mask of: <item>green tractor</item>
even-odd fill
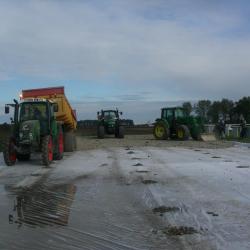
[[[32,99],[28,100],[25,100],[19,103],[15,99],[13,104],[5,104],[5,113],[9,114],[9,107],[14,107],[14,119],[12,119],[12,132],[10,137],[5,141],[3,153],[6,165],[11,166],[15,164],[16,160],[23,161],[29,160],[32,152],[41,152],[42,160],[43,164],[47,166],[54,160],[58,160],[63,158],[64,146],[64,141],[63,126],[61,122],[56,121],[54,112],[58,111],[58,105],[49,100],[41,99]]]
[[[102,110],[99,112],[97,112],[98,119],[97,134],[98,138],[103,139],[105,135],[106,134],[111,135],[111,134],[115,135],[116,138],[124,138],[124,127],[122,124],[120,117],[121,114],[122,116],[122,112],[120,112],[117,110]]]
[[[187,140],[191,137],[195,140],[201,140],[201,137],[203,129],[203,125],[201,120],[195,117],[185,114],[183,108],[179,107],[173,107],[169,108],[163,108],[161,111],[161,118],[156,120],[153,132],[156,139],[162,140],[170,138],[180,140]]]

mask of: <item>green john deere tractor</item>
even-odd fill
[[[23,161],[29,160],[32,152],[41,152],[42,160],[43,164],[47,166],[54,160],[62,159],[64,150],[63,127],[61,122],[56,121],[54,112],[57,112],[58,108],[57,104],[45,99],[37,99],[35,100],[25,100],[20,103],[15,99],[13,104],[6,104],[5,109],[5,113],[8,114],[10,106],[14,108],[14,119],[12,119],[12,132],[10,137],[5,141],[3,152],[4,158],[6,165],[11,166],[15,164],[16,160]]]
[[[116,138],[124,138],[124,126],[123,126],[119,115],[122,115],[122,112],[120,112],[117,110],[102,110],[99,112],[97,112],[98,119],[97,134],[98,138],[103,139],[106,133],[107,134],[109,135],[114,134]]]
[[[185,114],[183,108],[179,107],[173,107],[169,108],[163,108],[161,111],[161,118],[156,120],[153,132],[156,139],[162,140],[170,138],[180,140],[187,140],[191,137],[195,140],[201,140],[201,137],[203,129],[203,125],[201,120],[195,117]]]

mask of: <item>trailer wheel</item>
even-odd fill
[[[76,147],[76,138],[74,133],[72,132],[66,132],[64,135],[64,152],[71,152],[75,151]]]
[[[45,166],[49,166],[53,159],[53,143],[52,138],[49,134],[48,136],[43,137],[42,142],[42,161]]]
[[[63,158],[64,148],[64,138],[62,128],[60,127],[57,140],[57,148],[53,158],[56,160],[61,160]]]
[[[104,126],[98,126],[97,131],[97,136],[99,139],[103,139],[104,137],[105,131]]]
[[[15,142],[13,138],[9,138],[5,141],[3,151],[4,160],[7,166],[11,166],[15,165],[17,157],[17,155],[15,149]]]

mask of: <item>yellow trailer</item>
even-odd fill
[[[52,87],[50,88],[43,88],[37,89],[23,90],[22,93],[21,98],[25,100],[26,99],[31,99],[29,98],[38,99],[44,99],[52,101],[52,102],[57,104],[58,108],[57,112],[55,112],[56,118],[57,121],[61,121],[65,126],[68,130],[76,131],[77,124],[76,111],[72,109],[71,105],[70,104],[65,95],[64,87]]]

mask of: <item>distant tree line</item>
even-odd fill
[[[239,123],[240,116],[242,115],[246,119],[247,123],[250,123],[250,96],[246,97],[244,97],[237,101],[233,101],[228,99],[223,98],[221,101],[199,100],[198,102],[193,105],[189,102],[184,102],[182,106],[183,106],[185,113],[189,115],[189,114],[193,113],[198,116],[202,118],[205,122],[210,123],[214,123],[218,122],[219,117],[223,117],[227,122],[234,123]]]

